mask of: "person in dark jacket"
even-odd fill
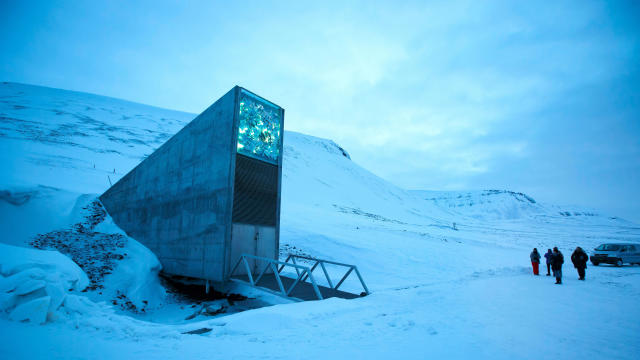
[[[562,266],[564,262],[564,258],[562,253],[559,251],[557,247],[553,247],[553,256],[551,265],[554,275],[556,279],[556,284],[562,284]]]
[[[533,271],[534,275],[539,275],[539,265],[541,257],[539,253],[536,248],[534,248],[530,255],[531,263],[532,263]]]
[[[547,274],[545,275],[549,276],[551,275],[550,270],[553,254],[551,249],[548,249],[547,254],[546,252],[544,256],[546,260],[547,272]]]
[[[585,270],[587,266],[588,256],[581,247],[577,247],[571,256],[571,260],[578,272],[579,276],[579,280],[585,280]]]

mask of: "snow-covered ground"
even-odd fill
[[[357,264],[373,294],[353,300],[331,299],[298,304],[238,287],[233,290],[254,299],[232,311],[216,316],[198,315],[187,321],[184,317],[203,308],[175,300],[156,276],[160,269],[152,253],[118,229],[106,215],[96,220],[95,198],[189,121],[194,115],[83,93],[3,82],[0,87],[0,226],[3,234],[0,261],[0,302],[0,357],[5,358],[193,358],[197,357],[266,358],[379,358],[386,357],[431,358],[538,358],[542,357],[634,359],[640,352],[640,266],[588,267],[586,283],[579,281],[570,263],[564,264],[565,283],[559,287],[548,277],[530,275],[528,254],[533,246],[543,250],[558,245],[567,260],[576,245],[588,250],[603,242],[640,241],[640,225],[595,210],[542,204],[525,194],[500,190],[458,192],[406,191],[359,167],[340,146],[328,140],[292,132],[285,132],[281,248],[342,262]],[[60,253],[29,248],[35,244],[44,249],[60,243],[77,248],[99,242],[103,257],[88,256],[93,250]],[[85,293],[59,284],[70,279],[91,284]],[[22,313],[40,316],[23,323],[17,307],[35,301]],[[355,278],[345,283],[346,290],[361,291]],[[31,288],[16,289],[16,279],[29,280]],[[97,278],[92,269],[107,266],[106,276]],[[182,334],[200,328],[212,329],[203,335]]]
[[[454,281],[430,284],[414,288],[379,291],[369,297],[351,301],[338,299],[273,306],[236,314],[196,324],[191,328],[208,327],[213,331],[201,336],[180,334],[187,327],[150,324],[111,316],[96,316],[78,324],[78,328],[65,324],[49,324],[42,326],[12,322],[3,322],[6,358],[62,358],[66,357],[100,359],[127,358],[311,358],[435,358],[538,359],[542,358],[573,359],[583,358],[636,359],[638,354],[639,312],[637,304],[639,273],[638,269],[599,268],[589,272],[588,282],[581,282],[569,276],[561,288],[547,278],[533,278],[520,268],[473,275]]]

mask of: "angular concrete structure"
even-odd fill
[[[221,282],[227,280],[230,272],[242,253],[277,259],[278,257],[284,109],[240,87],[236,86],[197,117],[99,197],[115,222],[130,236],[144,244],[158,256],[166,273]]]

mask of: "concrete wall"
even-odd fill
[[[235,124],[236,99],[239,88],[237,86],[217,101],[103,194],[100,199],[116,223],[131,236],[152,250],[159,258],[166,273],[223,281],[228,264],[231,230],[231,216],[237,131]]]

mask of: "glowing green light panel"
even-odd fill
[[[277,163],[279,154],[281,133],[281,109],[245,91],[241,91],[240,95],[237,152],[241,154],[246,155],[273,163]]]

